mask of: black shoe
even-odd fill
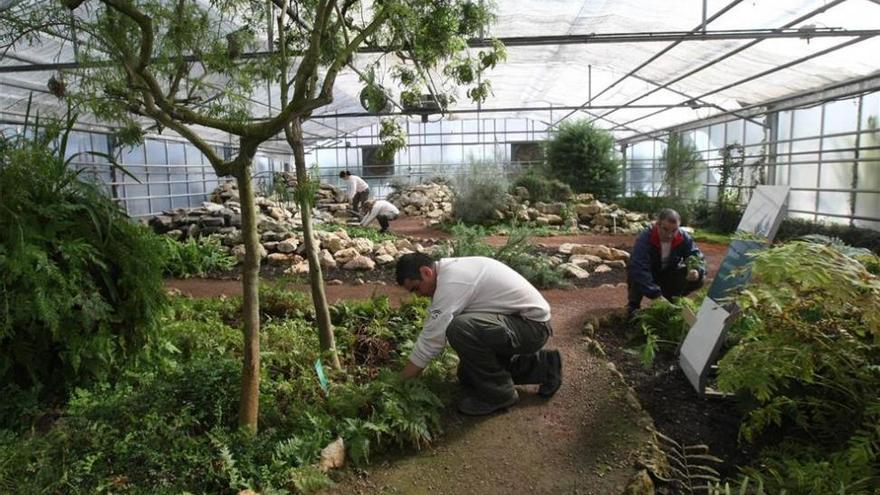
[[[475,397],[470,396],[462,399],[458,404],[458,410],[463,414],[471,416],[479,416],[488,415],[497,411],[508,408],[518,401],[518,394],[514,391],[513,395],[510,399],[497,403],[489,403]]]
[[[538,389],[538,395],[545,398],[550,398],[557,392],[561,385],[562,381],[562,368],[561,355],[557,349],[552,351],[545,351],[547,368],[547,377],[543,383],[541,383]]]

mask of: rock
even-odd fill
[[[407,249],[411,252],[415,251],[412,244],[408,239],[400,239],[394,242],[395,248],[399,250]]]
[[[283,272],[286,274],[309,274],[309,265],[307,261],[302,261],[295,264],[290,267]]]
[[[329,250],[323,249],[319,254],[319,261],[322,268],[329,269],[336,268],[337,264],[335,259]]]
[[[280,243],[272,241],[274,242],[262,242],[263,247],[270,253],[278,251],[277,250],[277,245]]]
[[[364,285],[365,283],[365,281],[361,278],[357,278],[353,281],[353,285]]]
[[[163,215],[159,215],[150,219],[148,223],[157,233],[164,233],[172,229],[174,224],[172,216]]]
[[[610,256],[607,259],[611,261],[621,260],[628,261],[631,255],[626,251],[614,248],[609,248],[610,252]]]
[[[279,207],[273,206],[268,207],[268,215],[273,219],[281,221],[286,219],[290,217],[290,213],[286,210]]]
[[[569,255],[572,253],[572,249],[579,244],[571,243],[564,243],[559,246],[558,251],[558,252],[562,254]]]
[[[292,255],[281,253],[272,253],[267,256],[267,260],[269,264],[274,265],[279,265],[290,264],[292,257]]]
[[[341,280],[337,279],[331,279],[326,282],[326,285],[331,286],[337,286],[342,285],[345,283]]]
[[[231,252],[240,262],[244,261],[245,255],[245,246],[242,244],[233,247]],[[259,254],[261,258],[265,258],[268,256],[268,252],[266,250],[262,245],[258,245]]]
[[[281,253],[294,253],[299,245],[299,242],[295,238],[291,237],[282,241],[277,244],[276,249]]]
[[[372,253],[374,247],[373,242],[368,239],[364,238],[356,238],[352,240],[351,247],[355,248],[360,254],[368,254]]]
[[[602,263],[603,260],[597,256],[586,254],[578,254],[569,256],[568,262],[580,268],[587,269]]]
[[[547,223],[550,225],[561,225],[564,223],[564,219],[559,215],[555,214],[548,214],[544,217],[547,219]]]
[[[515,196],[522,199],[529,199],[529,192],[527,188],[520,186],[519,186],[514,189],[514,196]]]
[[[551,203],[536,202],[534,205],[534,208],[544,215],[561,215],[564,204],[559,202]]]
[[[361,254],[354,248],[346,248],[335,253],[334,257],[337,263],[341,264],[345,264],[357,257]]]
[[[602,210],[601,206],[595,202],[591,204],[576,204],[574,208],[577,215],[579,219],[583,220],[588,219],[601,212]]]
[[[345,240],[333,234],[329,235],[326,239],[322,241],[321,245],[332,253],[335,253],[339,251],[348,247],[348,242]]]
[[[371,270],[375,268],[375,262],[371,259],[365,256],[359,255],[344,264],[343,268],[347,270],[359,270],[366,271]]]
[[[587,254],[597,256],[603,259],[609,259],[611,255],[611,251],[608,247],[603,245],[583,244],[575,245],[571,250],[571,254]]]
[[[560,270],[562,270],[563,274],[568,277],[573,278],[580,279],[584,279],[589,278],[590,275],[589,272],[574,265],[569,263],[564,263],[558,266]]]
[[[335,440],[321,450],[319,466],[322,471],[326,472],[332,469],[343,467],[345,459],[345,447],[343,439],[340,437]]]
[[[201,217],[199,222],[201,226],[208,227],[221,227],[225,225],[224,219],[221,217]]]
[[[384,254],[380,255],[376,255],[375,260],[378,265],[383,265],[394,262],[395,260],[396,259],[392,256],[387,254]]]
[[[626,262],[625,262],[621,260],[617,260],[613,261],[606,261],[605,264],[611,268],[616,268],[625,269],[626,267]]]
[[[605,264],[601,264],[594,269],[594,273],[606,273],[612,271],[612,268]]]
[[[216,203],[214,202],[206,201],[202,203],[202,208],[206,211],[210,213],[221,213],[225,208],[223,204]]]

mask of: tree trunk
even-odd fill
[[[330,320],[329,309],[326,298],[321,267],[313,236],[311,216],[311,205],[314,199],[301,194],[300,201],[300,209],[303,226],[305,249],[309,267],[309,274],[312,297],[317,319],[321,351],[329,357],[330,365],[336,369],[342,369],[335,345],[335,338]],[[291,124],[291,145],[294,155],[297,183],[303,186],[309,180],[305,163],[303,139],[301,121],[297,116]]]
[[[239,410],[239,426],[253,434],[257,433],[260,378],[260,329],[259,296],[260,245],[257,229],[257,218],[253,186],[250,167],[245,167],[235,174],[238,186],[241,206],[242,224],[242,237],[245,248],[245,256],[242,268],[243,299],[242,314],[244,329],[244,353],[241,398]]]

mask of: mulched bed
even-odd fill
[[[754,458],[757,449],[739,445],[737,440],[741,416],[735,400],[728,398],[703,398],[696,393],[679,367],[675,356],[668,354],[658,354],[651,368],[646,368],[635,353],[630,350],[630,337],[636,330],[620,315],[607,319],[597,330],[594,337],[602,346],[607,356],[635,390],[639,400],[644,408],[652,417],[658,431],[684,445],[706,444],[711,454],[724,460],[723,464],[716,467],[724,477],[737,475],[736,465],[748,465]]]

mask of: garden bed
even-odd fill
[[[717,468],[723,477],[732,477],[737,474],[736,466],[748,464],[755,456],[754,449],[739,446],[737,440],[742,415],[733,400],[719,397],[699,397],[679,367],[677,359],[670,354],[658,354],[651,367],[644,366],[636,352],[630,348],[630,337],[635,330],[620,314],[605,320],[593,337],[602,347],[607,357],[623,375],[634,390],[642,406],[651,416],[658,431],[682,444],[689,445],[706,444],[711,454],[725,461]]]

